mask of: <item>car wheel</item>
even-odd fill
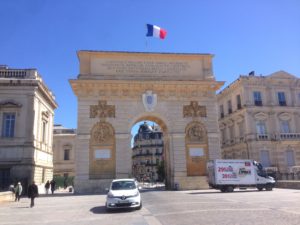
[[[137,210],[140,210],[142,207],[142,202],[140,202],[140,204],[137,208]]]
[[[105,208],[106,212],[111,212],[113,210],[109,208],[108,208],[106,203]]]

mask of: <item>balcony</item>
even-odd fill
[[[256,140],[261,141],[266,141],[271,140],[271,135],[266,133],[267,134],[256,134]]]
[[[300,140],[300,133],[281,133],[278,135],[276,135],[277,139],[282,140]]]

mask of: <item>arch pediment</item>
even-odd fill
[[[12,100],[6,100],[8,101],[4,101],[0,102],[0,108],[18,108],[22,107],[22,104],[16,102]]]
[[[292,119],[291,118],[291,117],[290,113],[283,112],[285,113],[280,113],[278,117],[279,117],[280,120],[285,121]]]
[[[295,79],[296,77],[286,72],[281,70],[282,71],[278,71],[269,75],[268,77],[274,79],[274,78],[277,79],[277,78],[282,79]]]
[[[268,116],[266,113],[260,112],[258,114],[257,112],[254,116],[255,119],[258,120],[264,121],[265,120],[269,117]]]

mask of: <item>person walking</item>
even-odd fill
[[[50,184],[49,180],[48,180],[45,185],[46,194],[48,194],[50,186]]]
[[[18,183],[15,188],[15,201],[20,201],[20,199],[22,192],[22,187],[21,182],[18,182]]]
[[[34,201],[35,197],[38,197],[38,188],[36,184],[35,185],[35,181],[34,180],[30,186],[29,184],[28,191],[28,198],[32,199],[31,200],[30,206],[31,208],[34,207]]]
[[[56,185],[56,181],[55,183],[54,179],[50,182],[51,190],[52,194],[54,194],[55,187]]]

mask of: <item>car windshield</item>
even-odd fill
[[[131,190],[136,188],[135,182],[133,181],[116,181],[112,183],[111,189],[114,190]]]

